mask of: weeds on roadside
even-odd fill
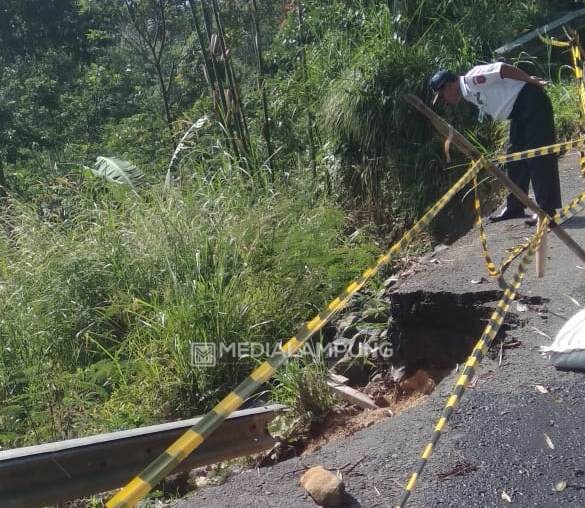
[[[2,446],[14,446],[136,426],[204,413],[236,384],[254,367],[250,359],[218,361],[216,368],[192,367],[189,353],[192,342],[222,343],[253,342],[273,343],[288,336],[299,322],[306,319],[373,260],[379,251],[365,238],[354,243],[343,240],[344,215],[339,209],[296,191],[292,194],[268,193],[261,189],[252,193],[239,176],[216,176],[203,186],[196,182],[162,196],[155,187],[138,198],[130,195],[114,198],[98,189],[80,189],[65,222],[43,219],[29,206],[15,204],[16,225],[13,248],[5,245],[7,255],[1,266],[0,304],[4,310],[0,323],[0,422]],[[319,400],[312,391],[303,400]]]

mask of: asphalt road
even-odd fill
[[[520,347],[508,350],[501,365],[487,358],[480,368],[477,385],[466,392],[418,483],[408,505],[414,507],[478,507],[507,506],[511,503],[501,497],[504,491],[516,507],[585,507],[585,375],[556,371],[539,352],[539,346],[548,344],[558,331],[566,320],[579,309],[573,300],[585,306],[585,265],[550,233],[546,276],[537,280],[532,266],[520,291],[521,295],[542,298],[543,302],[519,313],[515,302],[512,307],[522,324],[507,334],[521,341]],[[308,508],[316,506],[297,483],[304,466],[322,465],[331,469],[358,463],[344,478],[348,495],[346,507],[390,507],[400,499],[402,487],[415,467],[457,376],[452,373],[419,406],[358,432],[342,442],[332,442],[313,454],[258,470],[246,471],[231,477],[223,485],[205,488],[174,503],[175,507],[271,507]],[[400,287],[400,291],[448,291],[461,294],[496,289],[497,285],[489,280],[475,285],[471,281],[487,277],[481,256],[477,231],[473,230],[433,259],[421,262],[419,270]],[[533,230],[519,219],[487,226],[490,247],[496,258],[501,257],[505,249],[527,238]],[[576,155],[564,157],[560,166],[564,203],[585,189],[585,180],[580,179]],[[566,231],[585,248],[585,218],[582,213],[565,224]],[[568,486],[559,493],[553,488],[561,480]],[[549,392],[543,394],[536,390],[535,385],[543,385]],[[546,435],[554,447],[548,446]]]

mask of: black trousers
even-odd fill
[[[553,112],[551,102],[545,91],[541,87],[527,83],[518,95],[511,114],[510,135],[508,153],[512,153],[556,143],[556,139]],[[532,181],[536,202],[547,213],[552,213],[561,206],[561,195],[557,157],[553,155],[539,157],[507,163],[507,174],[524,192],[528,193],[530,180]],[[507,198],[507,207],[513,210],[524,210],[524,206],[511,192]]]

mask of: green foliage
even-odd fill
[[[376,258],[380,250],[370,234],[349,235],[357,223],[370,223],[370,218],[399,229],[420,214],[459,174],[462,159],[445,169],[442,150],[427,122],[402,101],[402,95],[413,92],[428,100],[427,79],[437,67],[448,67],[460,72],[479,61],[489,60],[493,48],[541,22],[550,10],[538,2],[438,0],[408,2],[409,9],[398,16],[385,0],[304,1],[304,35],[300,37],[294,2],[258,2],[267,73],[265,81],[276,157],[268,162],[262,134],[263,115],[250,22],[250,2],[221,1],[221,15],[250,136],[248,157],[238,156],[216,113],[218,90],[211,92],[201,69],[202,58],[187,2],[161,2],[141,0],[124,3],[114,0],[6,0],[0,9],[0,178],[6,178],[9,197],[0,204],[3,230],[0,234],[0,445],[14,446],[145,424],[205,412],[253,368],[252,358],[221,362],[216,369],[195,368],[190,365],[190,343],[275,343],[290,336],[299,323],[310,317]],[[270,387],[275,399],[294,406],[299,415],[324,416],[332,404],[322,360],[289,363]],[[488,151],[501,142],[502,126],[478,125],[471,108],[446,109],[437,110]],[[101,155],[98,174],[140,180],[132,161],[152,184],[136,195],[110,192],[107,182],[82,175],[79,164]],[[564,83],[550,88],[560,130],[566,134],[578,127],[575,87]],[[181,134],[200,117],[210,118],[181,152],[174,188],[163,190],[163,180]],[[317,179],[310,174],[307,118],[317,118],[312,130],[317,148]],[[307,76],[300,65],[301,46],[306,54]],[[451,209],[449,217],[461,223],[461,216]]]
[[[579,106],[578,90],[575,81],[562,81],[551,85],[547,87],[547,92],[552,101],[555,118],[556,129],[559,136],[560,140],[574,139],[575,135],[581,132],[582,124],[583,121]]]
[[[100,156],[96,158],[95,168],[86,167],[92,174],[116,185],[126,185],[135,190],[142,182],[144,175],[137,167],[126,161],[117,158]]]
[[[0,51],[10,59],[18,59],[23,53],[29,56],[35,56],[42,55],[46,50],[56,47],[67,47],[76,50],[82,24],[78,22],[77,2],[73,0],[49,0],[45,1],[29,0],[3,0],[0,12]]]
[[[122,119],[118,121],[109,123],[104,126],[104,149],[113,154],[118,154],[125,159],[131,160],[148,173],[155,175],[162,179],[171,154],[170,145],[170,137],[161,118],[147,113],[140,113]]]
[[[378,252],[364,238],[362,244],[343,242],[343,213],[324,203],[313,203],[296,196],[250,194],[236,174],[216,187],[204,185],[173,192],[162,201],[155,188],[144,193],[145,200],[117,200],[115,206],[89,189],[64,228],[38,218],[32,208],[16,207],[20,221],[14,241],[18,251],[8,253],[0,294],[3,316],[0,327],[2,346],[0,356],[0,396],[3,406],[12,408],[1,413],[7,446],[141,424],[176,416],[193,415],[207,410],[251,369],[251,360],[223,364],[217,369],[193,368],[190,364],[190,342],[275,342],[288,336],[299,321],[306,319],[341,289],[343,284],[373,260]]]
[[[310,357],[308,359],[296,358],[288,362],[275,376],[273,394],[274,401],[289,406],[293,411],[291,417],[310,421],[323,419],[334,406],[335,398],[326,382],[328,370],[322,359],[318,360]]]

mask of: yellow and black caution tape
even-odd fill
[[[546,37],[541,34],[539,34],[539,39],[544,43],[553,47],[566,48],[571,46],[571,43],[566,41],[562,41]]]
[[[480,240],[484,257],[485,263],[489,276],[496,278],[503,278],[503,274],[509,265],[528,247],[529,243],[521,244],[514,247],[508,251],[509,255],[499,268],[493,260],[488,248],[487,241],[487,237],[484,226],[482,216],[481,203],[479,198],[477,176],[474,180],[474,202],[477,218]]]
[[[529,247],[530,243],[529,241],[522,244],[519,244],[512,248],[507,250],[508,256],[502,263],[500,267],[500,270],[502,274],[506,271],[510,264]]]
[[[458,403],[462,397],[469,382],[472,378],[477,367],[488,351],[500,328],[509,309],[511,303],[514,299],[525,275],[526,270],[534,255],[548,226],[549,219],[547,217],[541,224],[531,242],[530,247],[521,262],[510,286],[505,290],[503,298],[499,301],[483,333],[466,362],[463,370],[456,383],[451,395],[448,399],[441,416],[437,422],[430,442],[424,447],[417,470],[410,477],[404,489],[403,496],[395,508],[404,508],[427,462],[435,448],[445,427]]]
[[[583,63],[582,52],[578,33],[575,33],[572,42],[571,52],[572,54],[574,71],[577,82],[580,107],[582,119],[585,118],[585,87],[583,69]],[[585,177],[585,151],[581,150],[580,155],[580,165],[581,175]]]
[[[559,41],[539,35],[540,39],[546,44],[555,47],[566,48],[570,47],[575,77],[577,81],[578,92],[580,107],[582,118],[585,118],[585,87],[583,67],[583,52],[581,47],[579,33],[573,30],[569,36],[571,41]],[[581,175],[585,177],[585,151],[581,150],[580,153],[580,165]]]
[[[474,205],[477,217],[477,221],[479,229],[479,234],[486,265],[488,272],[491,277],[499,277],[502,275],[500,270],[494,263],[489,251],[487,244],[487,238],[483,224],[481,206],[478,188],[479,184],[476,176],[473,181],[474,191]]]
[[[487,237],[482,219],[481,205],[478,194],[477,187],[477,176],[474,180],[475,202],[475,207],[479,229],[479,233],[486,266],[488,273],[491,277],[497,278],[502,277],[504,273],[512,262],[529,247],[530,242],[520,244],[508,250],[508,257],[504,260],[499,268],[493,261],[487,245]],[[585,207],[585,191],[580,195],[575,198],[557,213],[553,218],[554,222],[560,225],[580,211]]]
[[[563,154],[573,149],[583,148],[585,145],[585,138],[579,138],[581,139],[572,140],[565,142],[541,147],[499,156],[492,159],[492,162],[504,164],[510,162],[522,160],[553,154]]]
[[[465,185],[469,183],[484,166],[486,160],[481,159],[473,162],[468,170],[423,216],[406,234],[383,255],[379,257],[375,265],[364,271],[361,277],[349,284],[341,295],[330,302],[327,308],[301,327],[298,332],[267,360],[259,366],[195,425],[181,436],[143,471],[133,479],[105,504],[109,508],[125,508],[133,506],[145,496],[166,476],[170,473],[218,428],[223,421],[263,384],[271,378],[279,367],[298,351],[311,336],[318,331],[338,312],[342,309],[356,292],[398,253],[406,247],[436,216],[445,206]]]
[[[553,218],[553,219],[557,224],[561,224],[582,210],[585,206],[585,192],[575,198],[558,212]]]
[[[571,44],[571,51],[575,76],[578,84],[578,92],[582,115],[585,115],[585,84],[583,80],[584,76],[583,71],[583,62],[581,46],[579,40],[578,32],[572,39]]]

